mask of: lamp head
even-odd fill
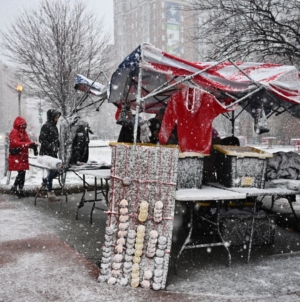
[[[19,83],[17,86],[17,90],[20,94],[22,92],[23,88]]]

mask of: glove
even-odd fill
[[[38,156],[38,147],[37,149],[38,145],[35,143],[31,143],[29,146],[29,148],[33,149],[34,153],[34,156]]]
[[[36,144],[33,149],[34,151],[34,156],[38,156],[38,149]]]

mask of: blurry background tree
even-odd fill
[[[300,64],[300,0],[294,0],[192,0],[192,7],[197,23],[194,33],[193,41],[198,49],[201,60],[206,61],[217,61],[227,57],[239,61],[269,62],[290,65],[295,65],[299,70]],[[287,113],[277,116],[273,115],[269,120],[270,132],[262,136],[277,136],[278,141],[289,143],[289,139],[293,137],[300,137],[300,121]],[[251,137],[251,133],[249,123],[245,124],[246,120],[250,118],[250,123],[253,124],[253,120],[247,112],[243,112],[240,118],[239,134]],[[224,129],[228,132],[226,128],[231,122],[223,121],[218,128],[222,131]],[[252,139],[255,143],[259,138],[252,129]]]
[[[44,101],[48,106],[60,109],[64,116],[69,116],[78,105],[83,95],[74,90],[75,75],[79,73],[94,80],[102,69],[107,74],[110,67],[109,53],[112,49],[109,44],[111,33],[104,32],[102,21],[99,21],[93,13],[88,11],[84,2],[77,2],[73,4],[67,0],[43,0],[37,8],[25,12],[18,17],[7,33],[1,32],[2,40],[1,46],[3,53],[17,68],[17,76],[26,88],[26,97],[35,97]],[[97,81],[107,84],[106,79],[98,77]]]
[[[193,0],[193,9],[198,17],[199,23],[193,40],[198,44],[199,40],[209,46],[210,51],[206,55],[207,59],[216,59],[227,57],[240,60],[270,61],[285,64],[298,65],[300,57],[300,1],[296,0],[241,0],[237,1],[233,0]]]

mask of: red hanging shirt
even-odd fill
[[[178,140],[182,152],[196,152],[204,154],[210,154],[212,135],[212,125],[213,121],[218,115],[236,109],[234,106],[229,109],[225,107],[211,94],[199,88],[189,88],[187,87],[173,94],[170,99],[163,119],[159,136],[159,140],[161,144],[166,144],[176,121],[177,121]]]

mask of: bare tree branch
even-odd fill
[[[3,42],[0,46],[4,53],[18,68],[18,75],[26,88],[27,96],[41,98],[50,105],[60,109],[65,116],[69,115],[77,106],[81,98],[74,89],[75,74],[80,73],[90,78],[92,78],[99,74],[100,69],[107,72],[107,67],[109,48],[110,33],[104,33],[102,21],[98,21],[93,13],[88,11],[83,2],[77,2],[73,6],[69,1],[61,0],[43,0],[38,8],[24,12],[11,27],[8,33],[1,32]]]
[[[288,1],[280,0],[193,0],[193,10],[199,21],[194,39],[194,42],[207,50],[203,55],[203,59],[208,60],[219,60],[224,57],[229,57],[240,60],[274,61],[278,63],[299,65],[300,61],[300,0],[290,0]]]

